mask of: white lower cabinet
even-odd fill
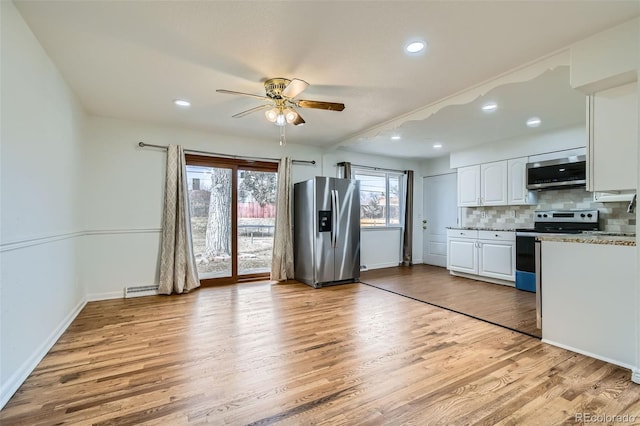
[[[461,238],[451,238],[449,241],[449,269],[452,270],[474,274],[478,274],[478,264],[477,239]]]
[[[447,235],[448,241],[447,266],[452,274],[473,275],[476,279],[503,284],[512,285],[515,280],[515,232],[509,231],[488,231],[449,229]]]
[[[515,281],[515,241],[478,240],[479,250],[478,274],[484,276],[511,281]]]

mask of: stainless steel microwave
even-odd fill
[[[582,186],[586,186],[586,156],[580,155],[558,159],[528,163],[527,166],[527,188],[533,190],[568,188]]]

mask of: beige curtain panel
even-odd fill
[[[412,264],[413,227],[413,200],[414,172],[410,170],[405,171],[406,177],[406,196],[405,205],[404,228],[403,240],[402,261],[402,266],[411,266]]]
[[[161,251],[159,293],[168,295],[173,292],[178,293],[187,292],[200,286],[193,251],[190,221],[190,216],[186,174],[186,165],[184,153],[181,146],[169,145],[167,149],[167,163]]]
[[[294,278],[293,247],[292,230],[293,226],[292,201],[292,185],[291,170],[292,160],[288,157],[284,157],[280,162],[278,170],[278,180],[277,195],[276,216],[271,271],[271,280],[280,281],[284,281]]]

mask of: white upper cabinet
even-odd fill
[[[458,206],[462,207],[479,206],[507,205],[507,182],[508,176],[507,161],[499,161],[484,164],[458,168]]]
[[[481,185],[481,199],[480,201],[482,205],[507,205],[507,178],[508,174],[507,167],[507,161],[499,161],[481,165],[481,177],[480,181]]]
[[[528,157],[523,157],[521,158],[511,159],[507,161],[508,175],[508,187],[507,200],[509,205],[518,205],[535,204],[535,198],[532,192],[527,189],[526,168]]]
[[[457,172],[458,202],[458,206],[480,206],[480,165],[471,166],[458,168]]]
[[[636,189],[637,183],[638,131],[638,100],[637,85],[635,82],[594,93],[589,98],[588,124],[589,128],[588,153],[588,171],[587,190],[592,191],[615,191]]]

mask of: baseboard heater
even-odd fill
[[[124,296],[126,298],[140,297],[145,296],[158,295],[158,285],[148,285],[146,286],[139,286],[125,287]]]

